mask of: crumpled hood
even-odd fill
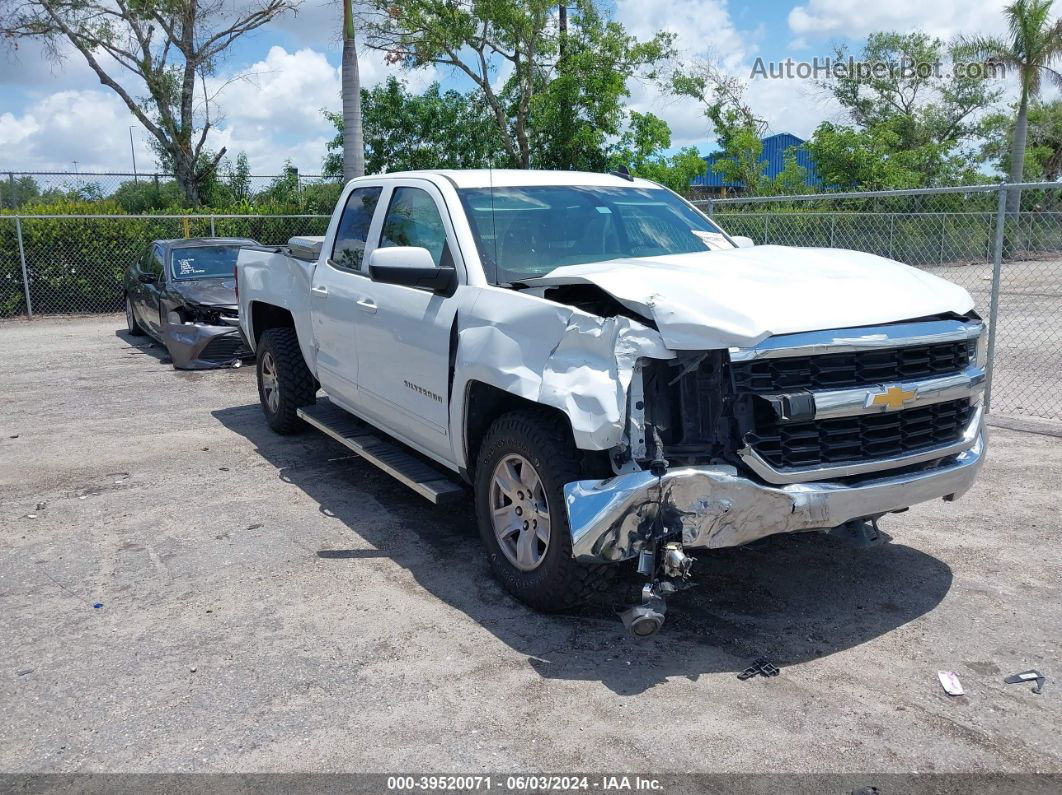
[[[170,291],[178,295],[190,303],[208,306],[235,307],[237,303],[234,280],[230,278],[216,278],[214,279],[174,280],[170,285]]]
[[[879,256],[848,250],[767,246],[645,258],[630,258],[561,267],[544,276],[524,281],[531,286],[594,284],[631,309],[654,321],[667,346],[673,350],[697,350],[752,346],[772,335],[889,323],[950,312],[965,314],[975,303],[965,289],[923,271]]]

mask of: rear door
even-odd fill
[[[362,267],[367,251],[367,244],[382,190],[381,186],[366,185],[355,188],[348,196],[341,215],[331,251],[322,252],[326,259],[314,270],[311,288],[311,309],[318,376],[324,390],[338,402],[352,409],[357,403],[359,365],[356,345],[355,315],[363,284],[369,280]]]
[[[452,447],[448,431],[451,328],[463,293],[460,285],[452,298],[436,294],[428,289],[363,280],[356,284],[355,318],[358,362],[359,404],[361,412],[402,438],[452,461]],[[412,246],[427,248],[437,266],[457,267],[459,284],[465,280],[452,224],[443,197],[435,186],[426,180],[402,179],[389,182],[391,190],[383,198],[387,205],[379,229],[379,247]]]

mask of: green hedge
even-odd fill
[[[148,218],[133,215],[103,218],[58,218],[22,217],[21,224],[34,313],[46,314],[89,313],[119,311],[122,306],[121,278],[125,268],[140,256],[151,240],[211,235],[209,216],[175,216],[164,218]],[[293,235],[325,233],[328,217],[297,218],[263,214],[245,218],[216,218],[214,231],[217,236],[250,237],[264,244],[283,244]],[[15,219],[0,214],[0,317],[9,317],[26,313]],[[111,206],[72,204],[65,208],[68,214],[100,214],[115,211]]]

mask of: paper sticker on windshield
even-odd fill
[[[596,206],[595,208],[598,213],[607,214],[611,214],[611,209],[605,206]]]
[[[187,275],[194,274],[195,272],[193,261],[189,259],[178,259],[179,275]]]
[[[733,248],[722,233],[710,232],[693,229],[690,229],[692,233],[704,242],[707,247],[712,250],[725,249]]]

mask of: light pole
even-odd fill
[[[131,151],[134,179],[134,183],[138,185],[138,180],[135,156],[135,148],[134,148],[132,131],[135,125],[129,125],[129,131],[130,147]]]

